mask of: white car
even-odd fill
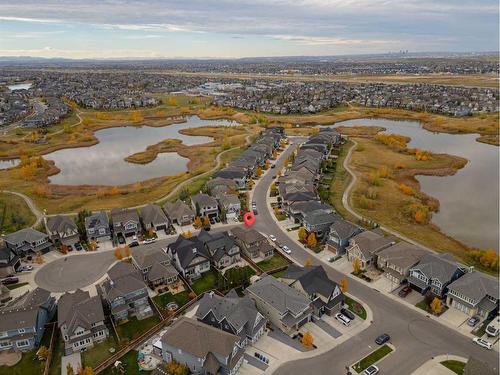
[[[496,337],[499,334],[500,330],[500,317],[497,316],[489,323],[485,330],[488,336],[492,337]]]
[[[344,315],[340,313],[337,313],[335,316],[336,319],[344,325],[347,326],[349,326],[351,321],[349,318]]]
[[[473,342],[482,347],[491,350],[492,348],[492,343],[489,342],[483,339],[479,338],[475,337],[477,338],[473,338]]]
[[[289,246],[284,245],[283,244],[282,249],[286,254],[291,254],[291,250],[287,247]]]
[[[20,266],[17,270],[17,272],[24,272],[31,271],[33,270],[33,266],[29,265],[24,265]]]
[[[379,368],[377,366],[373,365],[371,365],[362,373],[365,375],[374,375],[379,373]]]
[[[143,243],[146,244],[150,244],[155,242],[156,240],[153,238],[147,238],[149,239],[145,239]]]
[[[274,235],[270,234],[272,235],[269,235],[269,239],[274,242],[278,241],[277,240],[277,239]]]

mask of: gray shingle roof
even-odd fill
[[[198,204],[200,208],[217,206],[217,201],[212,197],[206,194],[202,193],[199,193],[191,197],[192,202],[194,205]]]
[[[76,329],[80,326],[90,331],[92,323],[97,323],[104,320],[104,313],[100,298],[98,296],[90,297],[89,292],[77,289],[74,293],[66,293],[61,296],[58,302],[58,328],[66,324],[70,337]]]
[[[330,233],[334,232],[335,233],[337,234],[340,239],[349,239],[361,230],[362,230],[360,227],[348,221],[347,221],[340,218],[334,222],[330,228]]]
[[[481,301],[484,297],[489,296],[499,299],[499,286],[498,281],[480,272],[469,272],[464,275],[449,285],[449,290],[452,290],[473,300],[477,303]]]
[[[167,214],[172,220],[175,219],[180,218],[183,216],[194,216],[194,212],[193,211],[187,204],[180,200],[175,201],[174,203],[168,202],[165,204],[164,208]]]
[[[416,264],[421,260],[424,255],[428,254],[428,252],[420,247],[414,245],[406,242],[402,241],[398,243],[380,251],[378,254],[378,256],[383,258],[389,262],[389,263],[405,269],[412,266]]]
[[[458,263],[454,259],[450,254],[435,254],[429,253],[424,256],[421,260],[414,268],[418,269],[426,276],[430,279],[435,279],[439,280],[443,284],[450,281],[453,275],[459,267]]]
[[[321,295],[328,299],[339,285],[336,282],[330,279],[327,275],[323,267],[319,265],[315,266],[301,267],[292,263],[285,271],[283,278],[287,279],[291,279],[299,282],[306,293],[310,295],[316,294]]]
[[[146,224],[152,223],[155,225],[161,224],[168,223],[167,217],[161,208],[157,205],[152,204],[148,204],[140,210],[140,214],[143,221],[143,223],[148,223]]]
[[[169,248],[172,254],[176,252],[181,266],[184,270],[190,265],[194,258],[199,256],[208,260],[210,259],[208,251],[205,247],[202,241],[199,240],[198,237],[185,238],[181,235],[179,235],[176,241],[170,244]]]
[[[151,244],[134,247],[131,248],[131,255],[134,261],[141,270],[150,267],[156,263],[166,262],[170,263],[172,257],[163,250],[164,245],[158,242],[156,242]]]
[[[289,311],[295,315],[300,314],[310,306],[310,301],[299,292],[291,287],[279,281],[271,275],[265,275],[252,285],[247,288],[247,291],[257,296],[268,304],[272,306],[282,314],[284,314]]]
[[[109,222],[107,214],[105,212],[101,211],[93,214],[85,218],[85,226],[87,229],[92,228],[100,227],[105,226],[103,227],[109,226]]]
[[[59,215],[57,216],[49,217],[47,220],[47,228],[50,233],[68,234],[72,234],[78,230],[75,223],[69,216],[63,215]]]
[[[385,237],[372,231],[365,231],[353,237],[352,239],[366,258],[370,258],[373,254],[382,249],[391,245],[395,240],[391,237]]]
[[[4,237],[6,242],[13,244],[20,244],[24,242],[32,243],[43,239],[47,238],[47,235],[31,228],[24,228],[16,232],[9,234]]]

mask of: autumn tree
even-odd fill
[[[111,195],[115,195],[119,194],[119,190],[117,186],[115,186],[111,188],[110,193]]]
[[[177,106],[178,104],[177,99],[171,96],[170,95],[167,99],[167,105],[170,106]]]
[[[130,257],[131,253],[130,252],[130,247],[127,245],[125,245],[123,249],[124,251],[125,257],[128,257],[126,258]]]
[[[441,300],[437,297],[435,297],[431,303],[430,306],[431,310],[433,314],[438,315],[442,310],[442,304]]]
[[[38,359],[42,361],[46,361],[49,355],[49,351],[47,347],[43,345],[38,349],[37,354]]]
[[[276,149],[274,149],[272,153],[273,160],[274,159],[276,159],[278,155],[278,153]]]
[[[312,334],[308,331],[306,331],[303,335],[302,340],[302,344],[307,348],[312,348],[313,346],[313,338]]]
[[[307,238],[307,243],[310,248],[315,248],[317,245],[317,240],[314,232],[311,232]]]
[[[262,174],[262,169],[259,165],[256,169],[255,174],[256,177],[260,177]]]
[[[195,299],[196,297],[196,293],[192,291],[188,294],[188,299],[191,300]]]
[[[304,262],[304,266],[307,267],[312,265],[312,259],[310,258],[306,258]]]
[[[74,370],[71,364],[72,363],[68,363],[66,367],[66,374],[69,375],[74,375]]]
[[[205,215],[203,221],[203,226],[205,227],[209,227],[210,225],[210,220],[208,216],[209,215]]]
[[[80,367],[78,370],[77,375],[94,375],[94,372],[92,368],[87,366],[85,367]]]
[[[277,193],[277,188],[275,183],[273,182],[270,187],[270,190],[271,196],[275,196]]]
[[[267,160],[265,162],[265,168],[266,170],[270,168],[270,162],[271,161]]]
[[[305,241],[307,237],[307,233],[304,227],[300,227],[298,231],[298,236],[300,241],[303,242]]]
[[[201,228],[202,224],[201,218],[198,216],[196,216],[194,220],[193,225],[196,228]]]
[[[289,158],[285,159],[284,164],[285,168],[287,168],[289,164],[289,159],[287,159]]]
[[[414,193],[414,192],[413,188],[403,183],[402,182],[399,186],[400,190],[405,194],[408,195],[413,195]]]
[[[353,261],[353,270],[355,274],[358,274],[360,271],[361,267],[360,263],[359,258],[355,257]]]
[[[119,247],[115,248],[114,253],[115,258],[119,260],[123,259],[123,255],[122,254],[121,249],[122,248]]]
[[[142,188],[142,186],[140,182],[138,182],[134,184],[134,191],[137,193],[141,192]]]
[[[190,238],[192,237],[192,233],[189,229],[188,231],[183,233],[183,236],[186,238]]]
[[[279,208],[278,207],[274,207],[274,210],[273,210],[276,217],[278,218],[280,214]]]
[[[91,240],[93,241],[90,241],[89,246],[92,251],[95,251],[97,248],[97,242],[95,240]]]
[[[347,280],[345,276],[343,276],[341,280],[341,289],[343,293],[346,293],[347,291]]]

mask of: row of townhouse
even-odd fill
[[[327,277],[325,270],[320,266],[309,266],[303,267],[292,265],[285,272],[282,281],[265,274],[245,290],[245,295],[241,297],[233,290],[224,296],[213,293],[206,293],[200,300],[194,316],[190,318],[184,317],[177,321],[154,345],[154,351],[166,362],[174,361],[186,365],[193,374],[236,374],[243,361],[243,354],[246,347],[256,343],[264,333],[268,324],[292,336],[297,334],[300,327],[315,318],[320,318],[324,313],[333,314],[341,308],[344,298],[339,285]]]

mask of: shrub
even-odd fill
[[[402,182],[399,186],[400,189],[404,194],[412,196],[413,194],[414,196],[414,192],[413,188],[403,183]]]

